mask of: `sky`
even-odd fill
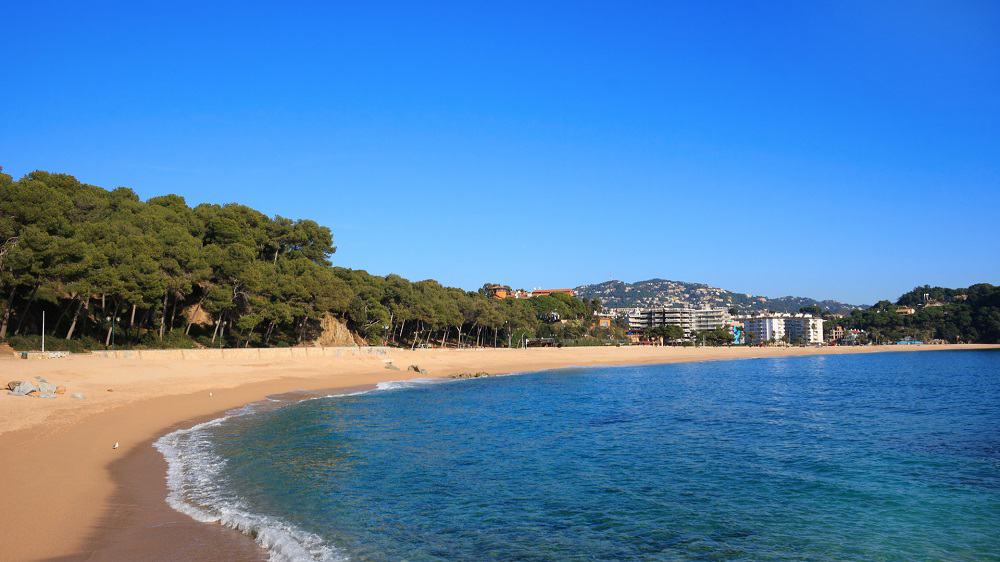
[[[774,297],[792,295],[862,304],[894,298],[918,285],[966,286],[978,282],[1000,283],[1000,4],[992,1],[888,2],[334,2],[38,2],[4,2],[0,66],[0,165],[15,178],[36,169],[67,173],[101,187],[129,186],[145,198],[172,192],[193,204],[239,202],[271,215],[313,219],[333,229],[338,265],[474,289],[489,281],[530,288],[661,277]]]

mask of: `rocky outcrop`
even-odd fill
[[[364,340],[359,343],[357,338],[348,328],[345,322],[331,315],[326,315],[320,321],[321,329],[321,333],[312,344],[317,347],[340,347],[365,345]]]
[[[465,373],[461,373],[450,375],[449,378],[456,379],[464,379],[481,378],[493,376],[487,372],[477,372],[473,373],[467,372]]]
[[[212,325],[214,321],[211,315],[198,304],[194,304],[183,309],[182,314],[191,324],[198,325]]]

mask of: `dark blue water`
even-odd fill
[[[1000,354],[992,352],[936,352],[788,358],[625,368],[580,369],[418,386],[347,397],[312,400],[272,411],[234,418],[202,430],[219,458],[217,480],[242,509],[278,521],[312,538],[312,556],[364,560],[915,560],[1000,560]]]

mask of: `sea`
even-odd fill
[[[565,369],[467,380],[423,380],[382,384],[372,391],[310,398],[280,397],[229,412],[225,417],[164,436],[155,444],[168,460],[169,504],[196,519],[236,527],[268,549],[272,560],[522,560],[526,561],[617,560],[1000,560],[1000,351],[937,351],[773,358],[650,366]]]

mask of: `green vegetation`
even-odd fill
[[[410,282],[394,274],[384,277],[330,265],[335,248],[331,231],[315,222],[268,216],[239,204],[188,206],[182,196],[168,195],[142,201],[130,188],[105,189],[81,183],[71,176],[38,171],[17,180],[0,173],[0,338],[21,349],[38,348],[45,313],[46,348],[77,350],[111,347],[286,346],[309,342],[321,332],[321,319],[332,314],[369,342],[401,346],[458,345],[516,346],[523,339],[535,336],[600,340],[613,334],[592,334],[593,312],[600,304],[563,295],[530,299],[495,300],[482,293],[444,287],[433,280]]]
[[[647,339],[662,338],[664,343],[668,343],[680,341],[684,338],[684,331],[681,326],[669,324],[671,325],[658,326],[645,329],[643,334]]]
[[[881,301],[867,309],[853,311],[849,316],[842,318],[830,318],[826,330],[838,324],[846,329],[857,329],[866,330],[869,341],[883,343],[894,342],[907,337],[923,341],[942,340],[951,343],[1000,343],[1000,287],[988,284],[977,284],[964,289],[953,289],[925,286],[916,288],[900,297],[895,305],[888,301]],[[915,314],[901,314],[896,310],[900,307],[909,307],[915,309]]]

